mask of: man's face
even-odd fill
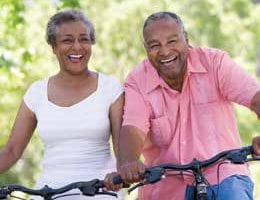
[[[181,27],[177,23],[174,19],[166,18],[168,19],[161,19],[148,23],[144,30],[144,44],[147,54],[149,60],[162,78],[167,82],[173,80],[182,79],[185,73],[188,50],[188,45],[186,40],[185,35]]]

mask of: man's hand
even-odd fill
[[[123,164],[119,167],[119,173],[124,183],[131,184],[135,182],[137,182],[143,180],[143,175],[145,171],[145,167],[143,163],[140,161],[133,161],[131,162],[130,162]]]
[[[260,136],[257,136],[253,138],[252,143],[253,148],[254,152],[254,155],[258,157],[260,156]]]
[[[124,183],[129,184],[143,180],[143,175],[145,171],[145,167],[143,163],[139,160],[141,154],[144,146],[145,136],[146,134],[136,127],[134,126],[128,125],[124,125],[126,126],[123,126],[120,133],[119,142],[119,147],[117,165],[117,170],[119,173]]]
[[[258,91],[253,98],[251,102],[250,108],[255,112],[259,120],[260,118],[260,91]]]
[[[114,172],[110,173],[108,173],[105,178],[104,180],[105,188],[106,186],[105,190],[119,191],[123,186],[123,184],[113,184],[113,178],[119,175],[118,173]]]

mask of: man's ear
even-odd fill
[[[147,46],[144,40],[143,42],[143,46],[144,50],[147,50]]]
[[[189,44],[189,41],[188,34],[185,30],[184,33],[185,40],[186,42],[188,47],[192,47],[193,46]]]

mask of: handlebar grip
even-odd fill
[[[118,175],[118,176],[113,177],[112,181],[114,185],[115,183],[115,185],[118,184],[123,184],[123,188],[128,188],[131,186],[128,184],[123,182],[122,178]]]
[[[0,199],[7,199],[7,195],[5,194],[0,194]]]
[[[255,154],[253,146],[252,145],[247,147],[248,148],[250,153],[253,154]]]
[[[114,179],[112,180],[113,184],[119,184],[123,183],[123,180],[122,179],[119,175],[112,178]]]
[[[98,187],[101,188],[105,187],[105,184],[103,180],[100,180],[98,184]]]

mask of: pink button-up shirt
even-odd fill
[[[146,166],[152,166],[161,163],[186,164],[190,162],[195,158],[202,160],[207,159],[221,151],[234,148],[238,148],[241,144],[235,120],[235,115],[233,111],[232,101],[243,105],[249,107],[253,96],[260,90],[260,84],[254,80],[225,53],[219,50],[206,48],[195,47],[189,49],[187,71],[184,81],[182,92],[175,91],[168,86],[159,76],[148,60],[141,62],[129,75],[126,80],[125,85],[126,102],[125,103],[123,125],[132,125],[142,130],[146,137],[145,146],[143,150]],[[184,199],[185,188],[187,184],[192,185],[192,177],[182,176],[171,176],[155,184],[142,187],[139,192],[139,200],[179,200]],[[246,165],[223,164],[220,168],[219,173],[219,181],[233,174],[250,175]],[[204,169],[205,177],[212,185],[218,183],[217,169],[217,165]]]

